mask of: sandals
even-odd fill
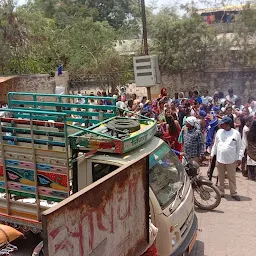
[[[0,256],[10,256],[12,252],[16,251],[17,249],[18,251],[18,247],[13,245],[9,243],[7,243],[7,245],[2,249],[0,249]]]

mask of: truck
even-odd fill
[[[13,92],[8,94],[8,107],[5,111],[6,115],[0,119],[0,140],[1,144],[0,153],[0,222],[28,231],[43,234],[43,242],[41,246],[45,254],[51,256],[56,254],[49,245],[48,218],[52,219],[52,215],[57,216],[53,224],[62,218],[63,211],[68,216],[72,216],[73,205],[80,209],[80,214],[89,210],[77,199],[84,195],[85,200],[97,202],[97,198],[100,194],[96,187],[102,184],[107,184],[106,178],[125,168],[130,170],[144,159],[146,168],[148,197],[143,208],[148,209],[152,222],[159,230],[156,240],[159,255],[189,255],[196,241],[198,224],[194,209],[194,197],[190,181],[182,165],[177,157],[163,140],[154,136],[158,125],[155,120],[139,116],[135,118],[117,117],[118,110],[115,106],[115,99],[111,97],[106,98],[89,96],[19,93]],[[117,209],[122,216],[131,215],[131,210],[128,206],[126,210]],[[79,254],[69,251],[69,255],[96,255],[79,251]],[[128,188],[128,195],[134,191],[134,184],[132,181]],[[72,244],[68,237],[66,243],[72,248]],[[104,224],[97,227],[104,231]],[[92,193],[91,189],[96,189],[97,193]],[[102,215],[96,215],[97,220]],[[102,102],[109,102],[103,106]],[[104,200],[104,195],[99,200]],[[90,200],[86,195],[90,194]],[[85,241],[80,240],[80,244]]]

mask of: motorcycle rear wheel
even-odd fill
[[[194,202],[197,207],[204,210],[212,210],[216,208],[220,204],[221,200],[221,194],[219,190],[215,185],[206,183],[202,183],[200,186],[196,186],[194,189]],[[212,198],[211,193],[214,193],[214,202],[210,201],[210,204],[207,202]],[[201,199],[200,202],[197,198],[198,195]],[[205,202],[205,204],[201,203],[204,202]]]

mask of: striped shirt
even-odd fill
[[[204,155],[204,144],[202,135],[201,131],[195,128],[191,130],[187,129],[184,132],[184,151],[186,155],[187,158],[190,159],[195,157],[199,157]]]

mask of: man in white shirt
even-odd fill
[[[214,144],[211,153],[211,159],[216,155],[218,174],[220,184],[219,188],[222,194],[222,197],[224,197],[224,189],[225,173],[227,172],[229,183],[230,192],[233,199],[240,201],[239,195],[237,197],[236,184],[236,167],[241,165],[241,161],[243,156],[243,151],[241,137],[240,133],[236,130],[231,127],[232,119],[226,116],[220,121],[220,125],[221,129],[217,131]]]
[[[237,98],[238,98],[236,94],[235,96],[232,88],[228,90],[228,94],[229,93],[226,97],[226,101],[234,105]]]
[[[205,90],[204,92],[204,96],[202,98],[202,104],[204,105],[208,105],[211,101],[212,103],[213,98],[208,95],[209,91],[208,93],[208,90]]]
[[[77,95],[80,97],[80,98],[77,98],[76,103],[81,104],[85,104],[85,98],[81,98],[83,96],[79,90]]]

